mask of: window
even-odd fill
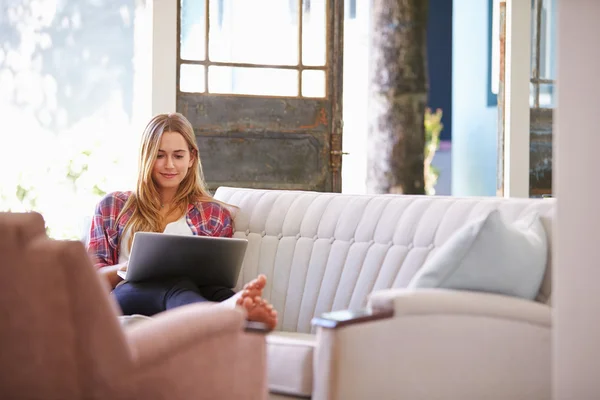
[[[151,62],[138,45],[140,40],[138,22],[147,15],[144,3],[121,0],[106,2],[83,0],[58,1],[9,1],[0,3],[0,112],[4,127],[0,131],[3,153],[0,162],[0,211],[38,211],[44,216],[51,238],[81,239],[85,219],[93,213],[95,204],[107,191],[130,189],[135,181],[136,157],[140,127],[134,122],[139,112],[138,103],[148,97],[147,87],[139,82],[139,67]]]
[[[189,93],[252,95],[321,98],[327,97],[327,67],[326,34],[327,0],[303,0],[293,1],[271,0],[182,0],[180,4],[180,38],[178,70],[179,91]]]
[[[531,71],[530,98],[530,106],[534,108],[554,108],[554,87],[555,69],[556,27],[556,8],[553,0],[534,0],[532,3],[532,36],[531,40],[532,46],[531,57],[532,73]]]

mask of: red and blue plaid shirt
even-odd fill
[[[118,264],[119,244],[125,226],[133,214],[133,210],[129,209],[117,222],[117,218],[123,209],[125,204],[133,192],[114,192],[105,196],[97,205],[91,224],[88,247],[88,251],[96,267]],[[231,237],[233,233],[233,225],[231,215],[228,209],[216,202],[202,202],[195,204],[189,204],[186,216],[187,223],[194,235],[209,236]]]

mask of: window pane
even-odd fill
[[[185,60],[195,60],[200,61],[205,59],[205,0],[181,0],[180,33],[180,57]]]
[[[304,65],[317,66],[321,66],[325,65],[326,59],[326,0],[303,0],[303,4],[302,51],[302,62]]]
[[[302,96],[307,97],[326,97],[325,75],[325,71],[315,70],[305,70],[302,74]]]
[[[554,89],[554,84],[539,84],[539,108],[553,108],[556,106],[555,102]],[[535,85],[530,82],[530,107],[534,107],[535,103]]]
[[[286,96],[298,96],[298,70],[291,70],[268,68],[255,68],[233,67],[211,66],[209,69],[209,93],[236,94],[261,95]]]
[[[182,64],[180,68],[180,91],[185,92],[194,92],[201,93],[205,91],[204,78],[204,66],[198,65]]]
[[[540,39],[540,49],[539,47],[540,58],[539,73],[541,78],[548,79],[556,79],[556,73],[556,7],[555,1],[545,0],[541,0]],[[535,57],[537,50],[535,36],[537,17],[534,3],[532,3],[531,27],[531,61],[532,73],[535,66]]]
[[[211,61],[248,63],[270,65],[298,65],[298,30],[296,2],[279,0],[210,0],[210,14],[209,54]]]

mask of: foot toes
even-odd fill
[[[243,303],[242,305],[247,309],[253,308],[255,304],[253,299],[247,297],[243,299]]]

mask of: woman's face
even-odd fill
[[[160,142],[158,154],[153,166],[152,173],[152,177],[159,190],[164,189],[177,189],[180,183],[183,181],[193,164],[193,159],[184,137],[179,132],[164,132]]]

